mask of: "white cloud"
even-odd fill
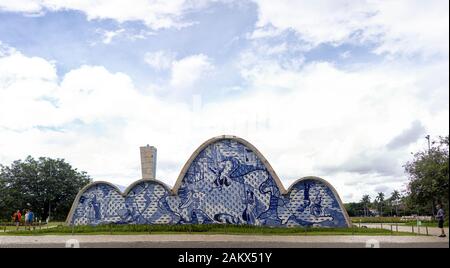
[[[271,24],[267,24],[269,25],[265,25],[262,27],[256,28],[253,32],[247,35],[247,38],[254,40],[257,39],[266,38],[270,38],[275,37],[281,35],[283,31],[282,29],[273,27]]]
[[[184,98],[197,91],[201,91],[197,87],[201,81],[205,81],[214,74],[215,67],[211,59],[207,55],[201,54],[196,54],[187,56],[180,59],[176,59],[176,54],[170,51],[164,50],[152,52],[146,52],[144,59],[146,63],[156,70],[161,71],[168,71],[169,75],[168,79],[163,79],[157,84],[150,85],[150,91],[155,93],[158,92],[166,96],[170,95],[176,99]]]
[[[308,175],[322,176],[336,186],[341,195],[358,200],[360,191],[374,194],[380,185],[386,185],[391,189],[402,187],[406,180],[402,174],[401,164],[408,160],[409,152],[425,146],[425,141],[410,139],[403,146],[390,146],[419,120],[427,133],[442,134],[448,133],[448,103],[433,102],[419,97],[425,91],[438,99],[448,99],[448,64],[444,62],[435,66],[400,68],[393,64],[343,71],[328,63],[309,63],[297,71],[289,71],[275,65],[254,66],[259,72],[248,71],[249,88],[260,90],[246,91],[239,98],[204,104],[201,110],[195,110],[189,105],[178,102],[162,100],[139,92],[125,73],[113,73],[101,66],[83,66],[66,73],[58,83],[54,66],[43,59],[26,57],[18,52],[14,55],[2,57],[0,63],[28,67],[27,71],[16,77],[13,71],[1,80],[2,107],[0,123],[0,162],[7,163],[30,154],[65,158],[75,166],[90,173],[98,180],[107,180],[125,186],[140,177],[138,146],[145,144],[156,145],[159,153],[157,177],[172,185],[182,166],[197,146],[210,137],[222,134],[234,134],[247,139],[259,148],[272,164],[287,186],[297,178]],[[435,88],[423,81],[441,77],[444,83]],[[44,96],[54,98],[57,105],[45,106]],[[37,92],[27,85],[27,81],[40,82]],[[286,89],[282,92],[271,89],[281,84]],[[13,87],[18,97],[8,95]],[[36,129],[36,125],[48,127]]]
[[[128,76],[122,73],[112,73],[100,66],[82,66],[67,73],[58,81],[54,65],[41,58],[27,57],[16,51],[14,54],[0,57],[0,162],[4,164],[16,159],[24,158],[28,155],[58,157],[65,158],[75,166],[92,174],[95,179],[103,179],[122,184],[127,184],[139,178],[139,156],[136,151],[140,145],[154,142],[165,146],[161,140],[170,137],[175,140],[177,135],[169,133],[178,127],[187,127],[190,110],[185,105],[173,103],[169,105],[151,96],[140,94]],[[175,161],[184,161],[174,156]],[[164,169],[160,172],[164,175]]]
[[[99,120],[106,120],[112,118],[116,118],[127,117],[128,109],[133,106],[139,96],[135,90],[131,79],[126,75],[122,73],[111,73],[103,67],[95,66],[82,66],[79,68],[71,71],[66,74],[63,79],[56,95],[61,110],[65,115],[68,121],[79,119],[86,123],[90,123]]]
[[[259,17],[258,26],[272,25],[280,29],[292,29],[297,31],[301,34],[303,39],[315,45],[325,42],[340,42],[346,39],[356,30],[362,26],[359,24],[367,18],[367,12],[371,11],[366,9],[365,1],[339,1],[333,0],[311,1],[282,0],[278,1],[256,0],[259,10]]]
[[[410,157],[410,152],[424,147],[425,143],[420,133],[432,133],[436,135],[448,135],[448,120],[449,106],[448,102],[449,70],[448,62],[445,58],[436,60],[420,66],[409,60],[386,61],[376,64],[360,64],[340,69],[328,62],[303,63],[298,70],[284,67],[276,58],[267,58],[254,48],[242,53],[240,68],[242,74],[250,86],[266,97],[252,97],[248,107],[239,112],[246,115],[244,120],[251,118],[267,118],[261,114],[252,114],[254,110],[269,114],[267,124],[271,127],[261,129],[254,125],[251,134],[261,138],[263,131],[266,139],[274,146],[266,150],[267,144],[261,139],[262,151],[274,152],[267,157],[286,181],[293,181],[298,174],[322,176],[330,181],[343,193],[357,200],[361,197],[352,193],[366,193],[375,194],[375,187],[382,184],[389,185],[389,189],[404,189],[406,181],[402,166]],[[263,119],[258,126],[265,126]],[[353,185],[348,181],[359,181]]]
[[[258,5],[258,18],[257,29],[248,35],[252,39],[265,38],[277,36],[285,30],[295,30],[303,40],[313,47],[325,43],[339,44],[347,42],[372,42],[376,44],[375,53],[399,54],[406,55],[419,53],[424,56],[439,55],[448,56],[449,38],[449,2],[445,0],[432,0],[428,1],[418,0],[379,1],[365,0],[320,0],[316,1],[302,0],[281,0],[277,1],[263,0],[251,0]],[[47,11],[76,10],[85,13],[88,19],[112,19],[120,22],[133,21],[141,21],[152,29],[177,28],[184,27],[193,23],[184,21],[184,17],[189,11],[203,9],[212,3],[219,2],[240,5],[237,1],[219,0],[215,1],[195,0],[134,0],[132,4],[126,1],[116,0],[2,0],[0,4],[0,10],[30,13],[38,13]]]
[[[253,33],[255,37],[266,36],[264,29],[270,26],[276,29],[270,28],[269,35],[277,30],[284,30],[291,29],[296,31],[302,39],[315,46],[325,43],[339,44],[347,42],[373,42],[377,44],[376,53],[407,54],[419,53],[428,56],[438,54],[448,56],[449,38],[449,2],[445,0],[433,0],[424,2],[420,0],[379,1],[361,0],[323,0],[317,1],[299,0],[282,0],[278,1],[262,0],[254,0],[258,5],[259,12],[258,29]]]
[[[105,44],[110,44],[114,38],[122,34],[122,33],[126,30],[122,28],[114,31],[105,31],[102,33],[103,37],[102,43],[103,42]]]
[[[27,57],[12,49],[2,56],[0,53],[0,127],[15,128],[17,129],[29,127],[33,125],[48,124],[52,122],[52,113],[56,110],[50,101],[55,89],[55,83],[57,78],[56,71],[54,64],[38,57]]]
[[[54,63],[38,57],[28,57],[11,48],[0,48],[0,163],[6,164],[29,154],[65,158],[77,168],[88,171],[97,180],[106,180],[126,186],[140,177],[138,146],[150,144],[159,148],[157,177],[169,184],[173,184],[183,164],[197,147],[209,137],[224,134],[234,134],[247,139],[261,150],[281,177],[286,187],[299,177],[310,175],[322,176],[336,186],[344,201],[358,200],[360,192],[373,193],[383,184],[390,189],[402,187],[406,179],[402,174],[401,164],[408,160],[409,152],[427,146],[416,133],[424,131],[433,135],[448,134],[449,105],[448,100],[449,73],[448,58],[442,57],[420,65],[406,59],[341,68],[329,62],[304,62],[304,58],[281,57],[293,48],[287,43],[271,44],[259,43],[258,39],[276,35],[279,29],[294,29],[313,44],[345,42],[362,27],[365,32],[357,37],[361,40],[378,37],[377,53],[406,53],[441,51],[445,55],[445,35],[433,42],[434,33],[419,34],[418,43],[413,45],[411,39],[420,31],[405,28],[385,11],[379,11],[365,21],[360,17],[367,17],[366,2],[360,1],[350,10],[333,5],[324,8],[309,4],[313,14],[301,16],[295,1],[288,11],[279,2],[273,2],[273,10],[266,14],[266,2],[261,2],[260,17],[261,28],[269,29],[270,33],[255,33],[252,37],[255,43],[237,59],[240,73],[245,80],[229,99],[205,102],[200,110],[189,104],[142,93],[126,73],[112,72],[104,67],[84,65],[58,76]],[[178,59],[168,50],[147,53],[145,60],[153,68],[170,72],[170,78],[161,84],[162,88],[183,89],[200,87],[214,68],[213,60],[202,53]],[[103,7],[99,10],[89,10],[91,18],[110,17],[116,16],[125,20],[134,18],[129,11],[119,15]],[[67,8],[82,10],[84,1],[70,3]],[[371,3],[371,10],[382,10],[381,4]],[[358,23],[347,21],[347,16],[353,16]],[[405,47],[401,52],[394,48],[400,44]],[[404,14],[413,14],[408,6]],[[388,22],[376,21],[384,16]],[[118,4],[112,0],[111,8]]]
[[[2,0],[0,3],[0,10],[2,10],[14,12],[20,12],[35,13],[40,12],[42,8],[42,4],[40,0]]]
[[[67,10],[74,10],[84,12],[89,20],[96,19],[113,19],[120,22],[133,21],[143,21],[150,29],[175,28],[183,27],[192,23],[182,21],[183,14],[189,10],[201,7],[206,3],[204,1],[174,0],[167,1],[163,0],[135,0],[131,3],[126,1],[118,0],[98,0],[96,1],[84,0],[3,0],[0,3],[0,10],[17,12],[36,13],[48,10],[52,11]]]
[[[38,57],[27,57],[18,52],[13,51],[15,50],[11,50],[1,57],[0,74],[2,80],[12,80],[20,78],[37,79],[48,80],[52,80],[56,79],[55,70],[54,64],[43,59]]]
[[[96,32],[100,38],[100,42],[107,45],[112,43],[115,39],[120,40],[124,40],[135,41],[141,39],[145,39],[148,37],[156,34],[154,31],[142,29],[138,31],[132,28],[124,28],[120,27],[114,30],[97,29]],[[92,46],[98,45],[99,42],[94,41],[89,44]]]
[[[350,51],[346,51],[341,53],[340,52],[339,57],[343,59],[347,59],[351,57],[351,53]]]
[[[172,71],[170,83],[171,86],[177,88],[187,88],[193,85],[200,79],[212,71],[214,67],[209,57],[203,54],[199,54],[195,55],[192,55],[181,59],[172,63]]]
[[[374,51],[378,53],[393,53],[404,54],[421,53],[427,56],[437,54],[440,56],[448,56],[449,44],[449,1],[441,0],[424,1],[416,0],[414,1],[406,0],[400,1],[386,1],[380,2],[377,6],[377,15],[372,17],[370,21],[371,25],[366,34],[368,38],[380,36],[380,46]]]
[[[159,51],[151,52],[147,52],[145,55],[145,62],[157,70],[166,70],[171,68],[172,67],[172,63],[174,62],[176,58],[175,53],[169,51],[161,50]]]

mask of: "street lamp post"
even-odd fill
[[[428,154],[430,158],[431,156],[431,150],[430,135],[425,136],[426,140],[427,138],[428,146]],[[432,202],[432,214],[434,217],[435,213],[435,201],[433,197]],[[434,142],[433,143],[434,145]]]
[[[46,220],[47,224],[50,222],[51,212],[51,201],[49,197],[48,215],[48,216]],[[50,162],[50,167],[49,174],[50,178],[52,178],[53,162]]]

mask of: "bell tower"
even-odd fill
[[[156,166],[157,150],[156,148],[152,146],[147,145],[140,148],[141,163],[142,177],[144,179],[156,179]]]

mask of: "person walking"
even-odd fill
[[[436,207],[438,211],[437,210],[436,218],[438,221],[438,226],[441,230],[441,235],[438,236],[441,237],[446,237],[445,230],[444,232],[444,227],[445,213],[440,204],[439,203]]]
[[[33,214],[32,210],[28,210],[27,216],[27,220],[30,231],[33,225],[34,217],[34,212]]]
[[[19,229],[20,224],[22,216],[22,215],[20,211],[21,210],[17,210],[17,213],[16,211],[14,221],[17,228],[18,231]]]
[[[28,225],[28,218],[29,210],[26,210],[26,212],[24,216],[24,220],[25,228],[25,230]]]

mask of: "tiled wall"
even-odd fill
[[[81,225],[94,225],[107,223],[134,224],[182,224],[221,223],[275,226],[314,226],[347,227],[347,222],[344,213],[341,209],[338,198],[328,186],[320,180],[314,179],[302,180],[295,184],[287,194],[283,195],[266,167],[255,153],[243,144],[235,140],[229,139],[224,139],[211,144],[199,153],[189,168],[183,179],[177,195],[171,195],[169,190],[157,181],[143,181],[134,186],[124,198],[114,187],[107,184],[95,184],[88,188],[80,197],[70,218],[70,224]]]

